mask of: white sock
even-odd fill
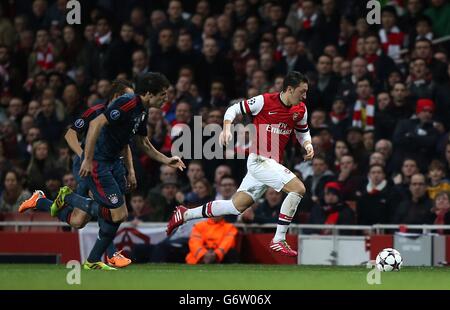
[[[287,196],[283,202],[281,207],[276,232],[273,241],[276,242],[286,239],[286,233],[294,215],[297,209],[297,207],[303,197],[298,194],[291,191]]]
[[[208,202],[202,206],[187,210],[184,214],[185,221],[200,218],[206,218],[225,215],[239,215],[241,214],[235,207],[232,200],[218,200],[216,201]]]

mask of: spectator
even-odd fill
[[[11,49],[5,45],[0,45],[0,79],[1,83],[0,94],[3,97],[9,97],[13,94],[22,95],[22,87],[24,82],[25,76],[24,77],[25,72],[21,72],[20,68],[12,62],[13,59],[11,53]]]
[[[0,131],[1,137],[0,142],[3,147],[5,157],[11,160],[14,160],[18,158],[19,147],[18,144],[18,127],[15,122],[8,120],[0,124]]]
[[[232,176],[232,171],[231,167],[225,164],[221,165],[220,165],[215,169],[214,176],[214,188],[216,192],[216,199],[214,200],[220,200],[224,199],[219,193],[221,187],[222,179],[227,176],[233,179]]]
[[[373,33],[365,36],[364,41],[364,55],[367,61],[368,71],[374,79],[378,83],[387,79],[390,72],[394,71],[397,67],[391,57],[387,56],[385,52],[381,48],[379,35]]]
[[[68,186],[72,191],[76,191],[77,189],[77,182],[72,172],[65,172],[62,178],[62,182],[64,186]]]
[[[77,64],[78,58],[82,48],[82,45],[78,34],[72,25],[65,25],[63,29],[63,42],[61,52],[61,58],[65,60],[69,69],[73,70]]]
[[[210,81],[214,79],[219,78],[224,81],[226,92],[231,95],[234,95],[231,90],[232,80],[232,66],[229,61],[223,58],[219,54],[219,49],[216,40],[212,38],[204,39],[202,51],[198,66],[196,66],[196,83],[202,93],[208,93]]]
[[[29,75],[33,75],[41,71],[48,71],[54,68],[55,64],[55,60],[58,56],[58,51],[56,47],[50,42],[48,31],[45,29],[41,29],[37,31],[36,38],[36,43],[35,47],[33,51],[30,55],[28,61],[28,70]]]
[[[336,174],[340,172],[340,164],[342,157],[349,154],[349,148],[347,144],[344,140],[338,140],[335,142],[334,149],[334,153],[333,170]]]
[[[444,82],[448,80],[446,64],[437,59],[433,57],[432,42],[427,39],[419,39],[415,41],[413,53],[414,58],[420,58],[425,60],[434,80],[439,83]]]
[[[450,25],[449,21],[450,15],[450,5],[447,1],[439,0],[431,0],[431,7],[425,10],[425,15],[429,16],[434,22],[433,25],[433,32],[439,37],[445,36],[450,34]]]
[[[236,246],[236,238],[238,231],[232,224],[226,223],[223,217],[215,217],[194,225],[189,241],[189,247],[190,251],[186,258],[186,262],[189,264],[203,264],[226,263],[237,263],[238,261],[236,251],[232,249]]]
[[[325,184],[324,191],[324,195],[320,202],[316,203],[311,210],[310,223],[313,224],[348,225],[354,224],[355,220],[354,212],[348,205],[343,202],[340,184],[333,182],[329,182]],[[321,234],[330,234],[331,230],[325,229],[319,232]]]
[[[112,76],[116,76],[120,73],[125,73],[129,76],[132,76],[131,67],[132,69],[132,56],[134,51],[138,49],[138,45],[133,41],[134,31],[133,26],[128,23],[124,23],[121,27],[119,40],[117,40],[111,48],[112,50],[112,63],[113,67],[112,72]]]
[[[157,184],[149,190],[148,195],[152,195],[156,194],[161,193],[162,188],[164,183],[167,181],[173,181],[177,184],[178,178],[177,172],[176,168],[171,167],[167,165],[160,165],[159,180],[162,182]]]
[[[195,206],[202,205],[212,200],[212,189],[211,185],[207,179],[206,178],[202,178],[198,180],[197,180],[193,183],[193,187],[192,191],[186,194],[184,198],[184,203],[188,206]]]
[[[196,52],[193,48],[193,44],[192,35],[188,32],[183,32],[179,34],[177,42],[177,48],[179,53],[178,58],[179,56],[179,63],[181,67],[187,65],[191,65],[196,66],[199,61],[200,56],[197,51]]]
[[[363,78],[356,82],[356,91],[358,98],[353,107],[353,115],[352,126],[361,128],[364,130],[373,130],[374,128],[375,105],[375,101],[371,84],[369,78]]]
[[[313,175],[309,176],[305,181],[305,186],[307,190],[304,198],[301,203],[302,203],[306,210],[310,210],[312,203],[317,203],[322,196],[323,198],[323,189],[325,184],[335,178],[332,172],[329,170],[328,165],[324,157],[325,156],[316,155],[312,161],[312,165]]]
[[[278,192],[269,187],[264,196],[265,197],[264,201],[258,204],[255,209],[249,208],[249,210],[254,211],[251,213],[254,213],[253,218],[251,221],[257,223],[261,224],[270,223],[277,223],[280,210],[282,202],[284,197],[282,192]],[[246,215],[248,217],[247,211],[242,216]]]
[[[444,164],[438,160],[433,160],[428,167],[428,171],[429,185],[427,189],[427,192],[430,199],[434,200],[439,192],[446,191],[450,191],[450,181],[446,177],[446,173]]]
[[[403,197],[405,199],[408,195],[409,188],[412,175],[419,173],[419,169],[416,160],[409,158],[405,158],[402,164],[400,173],[396,174],[393,178],[393,183],[395,184],[396,188]]]
[[[161,192],[159,193],[149,195],[147,201],[151,202],[150,203],[151,215],[150,220],[156,222],[164,222],[168,221],[174,210],[176,206],[180,204],[182,200],[177,199],[177,193],[179,189],[179,186],[177,181],[173,179],[167,179],[162,184]]]
[[[280,61],[277,66],[276,71],[277,74],[285,75],[288,71],[299,71],[304,73],[312,71],[315,71],[313,65],[304,55],[300,55],[297,50],[297,40],[294,36],[290,35],[285,37],[283,41],[284,53],[285,54]]]
[[[340,97],[335,98],[331,107],[331,111],[328,115],[330,120],[330,128],[333,133],[333,137],[337,139],[343,139],[345,135],[345,130],[350,126],[351,120],[344,100]]]
[[[23,188],[23,179],[16,170],[8,170],[4,175],[2,179],[2,185],[5,187],[0,197],[0,212],[17,212],[18,209],[21,203],[30,197],[31,193],[27,190]]]
[[[62,135],[64,126],[63,122],[58,120],[55,107],[55,101],[50,99],[43,99],[42,102],[41,110],[37,116],[36,121],[37,126],[40,128],[41,132],[43,138],[49,141],[54,141],[59,142]]]
[[[59,190],[62,186],[62,181],[60,172],[56,169],[50,169],[46,171],[45,171],[44,175],[45,183],[45,187],[44,191],[47,198],[51,200],[55,200],[58,194]]]
[[[84,52],[85,53],[83,61],[85,64],[86,71],[90,77],[97,79],[101,78],[114,79],[112,68],[114,68],[112,63],[113,59],[112,57],[114,44],[115,44],[109,19],[104,16],[100,16],[96,21],[94,36],[92,41],[88,42]]]
[[[151,220],[151,211],[152,211],[149,207],[142,194],[137,192],[135,192],[131,194],[130,202],[131,210],[131,211],[128,216],[128,221],[132,222],[133,225],[136,226],[143,222],[147,222]]]
[[[145,50],[141,49],[137,49],[137,50],[133,52],[132,57],[133,69],[132,67],[133,77],[137,77],[146,73],[149,72],[149,58]]]
[[[351,63],[351,74],[343,76],[343,78],[338,89],[338,94],[344,97],[345,102],[348,104],[352,104],[356,101],[357,97],[355,90],[356,90],[356,82],[368,75],[367,66],[367,62],[364,58],[360,57],[355,57]]]
[[[450,192],[446,191],[442,191],[437,194],[434,200],[433,207],[431,210],[435,218],[433,223],[436,225],[449,225],[450,223],[450,217],[449,213],[450,209]],[[438,233],[442,234],[446,233],[448,233],[443,230],[439,228]]]
[[[418,99],[416,107],[416,111],[417,119],[403,120],[397,124],[397,126],[393,136],[393,141],[396,147],[394,150],[394,160],[398,163],[404,158],[410,156],[415,156],[420,164],[426,165],[433,156],[433,146],[436,145],[438,137],[438,132],[434,127],[432,120],[435,107],[434,102],[429,99]]]
[[[397,14],[396,9],[392,6],[385,6],[382,10],[382,14],[381,19],[382,27],[379,31],[379,35],[381,40],[382,48],[390,58],[391,57],[397,64],[401,58],[400,51],[404,45],[405,41],[405,34],[398,28],[397,23]]]
[[[384,158],[386,164],[385,166],[386,172],[387,172],[389,176],[392,172],[393,167],[392,166],[392,157],[393,147],[391,141],[390,141],[386,139],[379,139],[375,144],[375,152],[378,152],[382,154]]]
[[[419,173],[415,173],[411,178],[411,182],[409,186],[410,198],[401,202],[398,206],[395,212],[393,220],[394,223],[409,224],[431,224],[432,222],[431,210],[432,206],[432,200],[430,200],[427,194],[426,187],[426,181],[425,176]]]
[[[386,178],[386,174],[384,170],[384,167],[378,164],[374,164],[370,166],[368,176],[368,182],[361,196],[357,202],[357,206],[358,224],[364,225],[383,224],[389,224],[395,212],[396,207],[399,202],[399,197],[392,186]]]
[[[424,59],[419,58],[412,61],[412,69],[410,75],[410,79],[408,88],[413,100],[417,100],[423,98],[434,98],[436,90],[436,86],[435,82],[431,79],[431,75]]]
[[[365,149],[368,153],[370,153],[374,151],[375,138],[375,134],[373,130],[366,130],[363,135],[363,142]]]
[[[391,114],[392,100],[388,92],[380,92],[377,97],[377,104],[376,104],[374,121],[376,125],[375,128],[375,135],[376,139],[386,139],[390,140],[395,129],[396,122],[394,118]]]
[[[159,30],[159,34],[158,45],[156,49],[152,54],[150,62],[150,66],[153,71],[157,71],[162,73],[167,76],[167,77],[171,83],[175,82],[177,78],[177,73],[179,69],[178,57],[178,53],[175,46],[175,39],[174,32],[170,27],[166,27]]]
[[[386,163],[385,158],[383,154],[379,152],[374,152],[370,155],[369,160],[369,167],[376,164],[382,166],[384,170],[386,166]]]
[[[30,162],[27,169],[28,181],[28,189],[37,190],[45,188],[45,173],[57,167],[53,159],[50,155],[49,145],[47,141],[42,140],[38,140],[33,143],[32,150],[32,154]]]
[[[332,57],[325,55],[321,55],[318,60],[317,66],[316,68],[318,73],[317,82],[316,86],[309,89],[310,95],[310,100],[314,100],[314,105],[323,108],[327,111],[329,111],[331,107],[330,105],[333,101],[337,93],[338,88],[339,84],[339,80],[334,74],[332,70]]]
[[[228,98],[226,96],[224,83],[220,80],[214,80],[211,82],[210,95],[209,102],[209,106],[216,108],[222,108],[222,109],[228,106],[229,102]]]
[[[362,181],[362,177],[360,176],[358,171],[358,167],[353,156],[349,154],[342,156],[339,164],[340,170],[337,176],[337,181],[340,186],[340,191],[342,198],[346,201],[355,201],[361,193],[360,193]]]
[[[346,141],[350,148],[350,153],[354,156],[355,162],[359,164],[360,166],[364,164],[366,162],[368,155],[364,145],[363,136],[363,132],[361,128],[359,127],[352,127],[354,126],[347,128],[346,133]]]

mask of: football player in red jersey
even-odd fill
[[[171,234],[174,229],[190,219],[203,218],[232,214],[237,216],[243,212],[262,196],[268,187],[273,187],[277,192],[282,190],[288,194],[281,207],[276,233],[269,246],[272,251],[289,256],[297,256],[297,251],[293,250],[286,242],[286,233],[289,225],[305,192],[305,186],[295,174],[278,162],[280,160],[293,132],[295,132],[297,139],[306,151],[305,160],[312,160],[314,153],[307,122],[307,109],[304,103],[308,89],[308,80],[304,75],[294,71],[288,73],[284,79],[283,90],[279,93],[266,93],[235,104],[229,107],[225,113],[223,130],[220,136],[220,142],[226,145],[232,140],[231,124],[238,114],[248,114],[253,116],[253,120],[256,130],[247,163],[248,171],[235,195],[229,200],[215,200],[197,208],[189,209],[179,205],[175,210],[168,224],[167,233]]]

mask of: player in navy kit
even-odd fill
[[[137,143],[144,152],[153,159],[169,166],[182,170],[186,167],[180,158],[176,156],[169,158],[155,149],[147,137],[147,127],[148,107],[159,107],[166,99],[169,83],[163,74],[155,73],[147,73],[137,81],[136,94],[126,94],[113,101],[102,114],[93,120],[90,124],[79,174],[84,178],[93,195],[94,200],[72,193],[66,186],[61,189],[51,208],[61,210],[67,206],[84,204],[97,210],[99,226],[100,226],[98,239],[87,260],[84,264],[84,269],[100,269],[109,270],[113,269],[100,261],[101,256],[113,239],[121,223],[126,220],[128,215],[124,197],[125,189],[125,170],[120,160],[121,153],[132,137],[136,135]]]
[[[65,135],[65,139],[69,146],[75,153],[73,164],[73,173],[77,181],[77,194],[87,197],[89,194],[89,189],[84,178],[79,177],[79,171],[81,164],[81,158],[85,142],[86,135],[91,121],[104,112],[106,105],[125,93],[132,94],[134,93],[133,87],[131,83],[125,80],[115,80],[112,84],[108,102],[97,104],[89,108],[77,119],[67,131]],[[52,209],[52,216],[56,216],[62,221],[66,222],[73,227],[79,229],[84,227],[92,218],[97,220],[97,215],[96,210],[83,204],[72,206],[68,206],[60,211],[56,208]],[[30,198],[21,204],[19,211],[21,213],[31,208],[34,208],[49,212],[52,201],[47,199],[41,200],[37,203],[40,198],[46,198],[43,191],[37,189]],[[124,267],[130,264],[131,260],[127,258],[116,249],[112,241],[106,251],[108,264],[113,267]],[[123,152],[127,173],[128,188],[132,190],[137,186],[130,148],[127,144]]]

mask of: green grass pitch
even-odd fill
[[[442,267],[405,267],[399,272],[381,273],[381,285],[367,285],[367,274],[370,270],[363,267],[307,266],[265,265],[203,265],[191,266],[179,264],[158,264],[132,265],[124,269],[108,272],[96,270],[81,270],[81,285],[67,285],[66,280],[67,274],[70,270],[63,265],[23,264],[0,264],[0,290],[11,289],[155,289],[167,290],[174,289],[180,290],[199,289],[203,290],[220,289],[246,290],[267,289],[273,290],[282,289],[293,289],[297,290],[312,289],[423,289],[450,289],[450,268]]]

